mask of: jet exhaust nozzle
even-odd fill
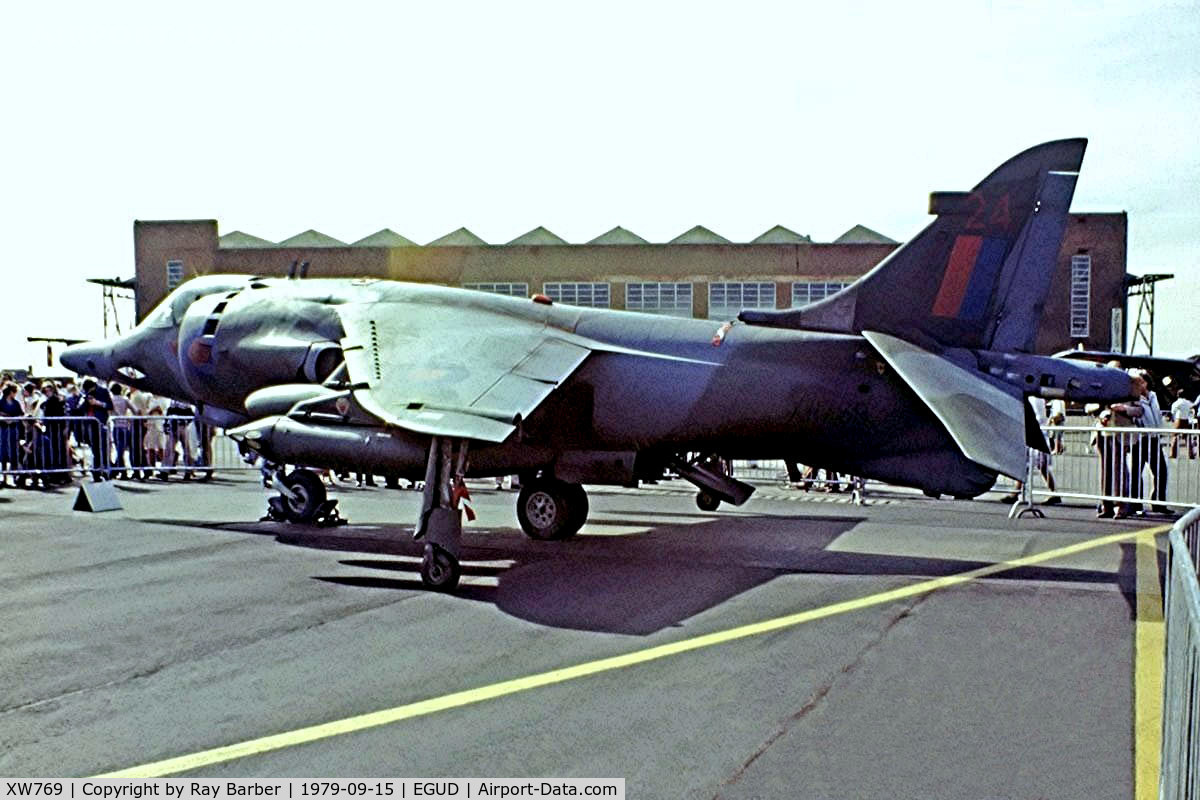
[[[286,384],[259,389],[249,394],[243,403],[249,416],[255,419],[287,414],[297,403],[327,396],[337,395],[339,392],[320,385],[312,384]]]

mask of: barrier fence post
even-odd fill
[[[1195,797],[1200,784],[1200,652],[1200,588],[1196,565],[1197,535],[1200,530],[1200,508],[1192,510],[1173,526],[1169,535],[1170,548],[1168,561],[1167,592],[1164,604],[1165,642],[1163,694],[1162,738],[1160,758],[1159,797],[1170,800]]]

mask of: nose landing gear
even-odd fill
[[[431,442],[420,516],[413,537],[425,543],[420,571],[423,584],[428,588],[439,591],[452,591],[457,585],[461,575],[459,557],[461,549],[462,525],[460,501],[467,496],[463,479],[466,467],[467,441],[457,441],[435,436]]]
[[[423,584],[429,588],[441,591],[449,591],[457,587],[461,574],[461,568],[458,560],[440,547],[431,543],[426,544],[420,569],[420,573]]]

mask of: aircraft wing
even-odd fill
[[[338,305],[345,336],[341,341],[354,398],[363,410],[386,422],[418,433],[501,442],[564,380],[572,374],[591,351],[585,340],[536,320],[485,309],[393,301]]]
[[[925,403],[942,423],[966,457],[984,466],[1019,480],[1025,479],[1027,453],[1026,449],[1025,404],[1022,398],[1008,393],[941,357],[896,337],[874,331],[864,331],[863,335],[897,373]]]

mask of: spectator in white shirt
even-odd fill
[[[1152,433],[1143,433],[1138,436],[1131,451],[1132,498],[1136,499],[1142,497],[1142,471],[1149,465],[1153,480],[1153,488],[1150,499],[1154,504],[1151,509],[1154,513],[1171,514],[1170,509],[1163,504],[1167,498],[1168,467],[1159,435]],[[1165,426],[1155,393],[1151,390],[1149,373],[1143,370],[1130,369],[1132,387],[1137,399],[1129,407],[1136,426],[1151,429],[1158,429]]]
[[[1183,390],[1179,388],[1176,392],[1176,400],[1171,404],[1170,411],[1174,429],[1191,429],[1195,407],[1193,403],[1184,397]],[[1181,438],[1185,439],[1190,459],[1195,459],[1197,452],[1197,436],[1193,433],[1183,433],[1181,434],[1173,434],[1171,438],[1170,458],[1178,458],[1178,450]]]
[[[140,481],[147,480],[151,475],[151,471],[147,468],[153,466],[152,462],[148,464],[143,443],[146,430],[146,420],[152,399],[151,395],[135,388],[131,388],[126,399],[128,415],[133,418],[131,422],[130,447],[130,464],[134,478]]]
[[[1059,427],[1066,425],[1066,402],[1060,398],[1052,400],[1049,404],[1049,425]],[[1065,447],[1064,436],[1061,430],[1051,431],[1048,436],[1052,454],[1065,454]]]
[[[126,453],[130,455],[129,464],[130,468],[134,468],[132,422],[128,419],[130,406],[128,399],[124,395],[124,387],[120,384],[115,382],[110,385],[110,393],[113,405],[113,410],[111,415],[114,447],[116,452],[114,468],[114,477],[126,478]]]

